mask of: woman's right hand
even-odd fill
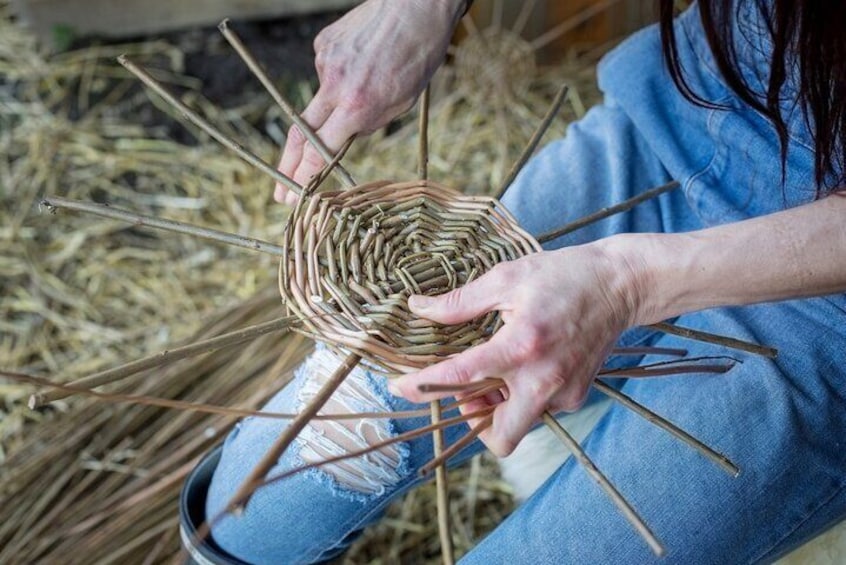
[[[318,91],[301,116],[316,132],[332,152],[337,152],[348,138],[356,134],[372,132],[386,125],[395,117],[410,108],[444,58],[454,27],[464,10],[465,0],[368,0],[322,31],[315,39],[315,63],[320,83]],[[278,168],[283,173],[303,185],[324,166],[324,161],[295,125],[290,129]],[[278,184],[274,193],[275,201],[293,203],[297,196]]]

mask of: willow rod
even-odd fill
[[[656,377],[695,373],[716,374],[723,374],[734,368],[734,363],[729,364],[680,364],[671,366],[655,368],[634,367],[625,369],[620,369],[605,371],[600,371],[599,375],[612,378],[652,378]]]
[[[261,486],[265,486],[272,483],[280,481],[312,468],[316,468],[354,458],[360,457],[398,443],[409,441],[435,431],[462,424],[472,419],[488,415],[494,409],[489,407],[477,410],[470,413],[457,415],[426,426],[414,429],[372,444],[366,447],[322,460],[297,467],[273,476],[267,477]]]
[[[687,444],[708,458],[714,461],[729,473],[736,477],[739,472],[739,468],[726,457],[663,417],[655,413],[636,401],[596,378],[592,383],[593,387],[630,409],[650,423],[670,433],[679,440]],[[505,386],[505,382],[500,379],[486,379],[481,381],[459,385],[446,385],[422,384],[417,388],[424,393],[444,393],[472,392],[477,395],[480,390],[487,392],[494,388]]]
[[[536,38],[530,42],[532,49],[538,50],[570,31],[578,27],[597,15],[621,2],[621,0],[604,0],[590,6],[564,21]]]
[[[500,199],[511,184],[528,161],[532,155],[554,119],[559,112],[569,90],[569,86],[564,84],[559,89],[551,105],[518,159],[509,171],[506,177],[500,186],[496,194],[495,198]]]
[[[431,90],[428,84],[421,95],[419,106],[419,140],[418,177],[422,180],[428,180],[428,163],[429,159],[428,148],[428,129],[429,113]]]
[[[514,35],[520,36],[529,20],[529,19],[537,2],[537,0],[527,0],[522,3],[521,10],[515,20],[511,30]]]
[[[438,456],[434,458],[423,466],[419,471],[420,476],[424,476],[428,474],[434,469],[446,464],[447,461],[467,446],[483,432],[491,426],[493,421],[493,414],[489,413],[466,434],[461,438],[447,448]],[[492,411],[493,407],[486,409]]]
[[[668,183],[648,190],[634,197],[609,207],[603,208],[595,212],[549,232],[542,234],[537,237],[537,241],[542,244],[553,240],[585,227],[591,224],[606,218],[628,210],[645,201],[670,191],[680,186],[676,180]]]
[[[312,177],[312,179],[304,189],[303,196],[308,196],[314,193],[339,164],[348,151],[355,139],[355,134],[344,143],[344,144],[338,152],[320,172]]]
[[[284,413],[242,408],[235,408],[213,404],[185,401],[146,395],[137,395],[99,392],[87,388],[57,383],[47,379],[25,374],[0,370],[0,376],[14,382],[63,391],[69,394],[78,395],[104,402],[133,404],[185,411],[239,417],[254,417],[283,420],[289,420],[297,417],[297,413]],[[318,414],[313,419],[320,421],[338,421],[368,419],[411,419],[431,415],[431,409],[423,408],[422,409],[398,411],[381,411],[346,413]],[[442,406],[440,411],[445,412],[452,411],[478,397],[479,392],[467,397]]]
[[[740,473],[740,469],[727,457],[713,449],[676,425],[655,413],[618,390],[599,380],[594,380],[593,387],[642,417],[654,425],[659,427],[693,448],[701,454],[714,462],[733,477],[737,477]]]
[[[218,405],[177,400],[146,395],[133,395],[114,393],[104,393],[77,386],[61,384],[43,378],[0,370],[0,376],[16,382],[62,391],[70,395],[81,395],[105,402],[134,404],[201,413],[240,417],[255,417],[271,419],[288,420],[296,418],[297,413],[281,413],[230,407]],[[428,409],[402,411],[319,414],[313,418],[319,421],[335,421],[369,419],[407,419],[423,417],[432,412]],[[445,406],[443,410],[450,410],[458,406]]]
[[[451,532],[449,508],[449,492],[447,470],[444,463],[435,469],[436,483],[436,504],[442,560],[445,565],[453,565],[455,561]],[[418,177],[424,181],[428,179],[428,172],[429,154],[428,145],[429,113],[431,90],[431,85],[427,85],[420,97],[419,108],[419,116]],[[444,449],[444,441],[443,430],[439,428],[432,431],[433,451],[433,457],[436,459],[442,456]],[[431,421],[433,426],[439,423],[442,418],[441,406],[438,400],[430,401]]]
[[[286,316],[263,323],[251,326],[188,345],[165,351],[75,380],[68,384],[72,387],[96,387],[121,381],[142,371],[225,347],[247,342],[267,333],[286,330],[299,321],[295,316]],[[43,393],[32,394],[29,399],[29,409],[35,409],[48,403],[68,397],[73,393],[57,389]]]
[[[170,92],[148,72],[142,67],[129,60],[124,54],[118,57],[118,62],[171,105],[178,109],[184,117],[220,143],[234,152],[244,160],[289,189],[300,195],[303,188],[296,182],[279,171],[249,151],[241,145],[220,131],[178,99]]]
[[[647,326],[648,327],[669,334],[675,335],[684,338],[713,344],[758,355],[769,358],[776,358],[778,354],[777,349],[748,342],[737,339],[674,325],[665,322],[661,322]]]
[[[303,134],[311,145],[317,150],[326,163],[330,163],[335,159],[331,151],[308,123],[302,118],[288,101],[284,98],[271,80],[263,67],[243,43],[240,38],[229,26],[229,19],[224,19],[218,26],[222,34],[261,83],[277,104],[294,124]],[[349,189],[357,184],[348,171],[338,163],[335,171],[342,185]]]
[[[660,355],[677,356],[681,357],[685,356],[689,353],[686,349],[674,348],[644,346],[642,347],[617,347],[611,350],[611,356],[642,355]]]
[[[43,199],[40,204],[49,210],[58,209],[65,209],[82,212],[129,223],[138,226],[144,226],[198,237],[224,244],[282,257],[285,249],[272,243],[257,239],[176,221],[138,214],[103,204],[98,204],[59,197],[51,196]]]
[[[454,549],[452,541],[449,508],[449,489],[446,465],[442,464],[435,469],[436,485],[436,502],[438,521],[438,528],[441,547],[442,559],[446,565],[451,565],[455,562],[454,555]],[[433,431],[433,454],[435,458],[441,457],[444,451],[444,441],[443,430],[439,428]],[[431,413],[431,421],[433,425],[441,423],[441,407],[439,401],[432,401],[430,405]]]
[[[301,413],[288,425],[239,487],[235,494],[226,506],[226,512],[240,512],[245,508],[256,489],[261,486],[268,472],[275,466],[282,455],[298,435],[320,410],[361,360],[361,357],[355,354],[349,354]]]
[[[293,468],[273,476],[262,478],[254,490],[286,479],[308,470],[366,455],[397,443],[410,441],[434,431],[464,423],[473,418],[483,416],[491,412],[493,408],[485,408],[471,413],[456,416],[442,420],[436,424],[432,424],[411,430],[375,443],[363,448]],[[231,511],[227,508],[200,525],[193,537],[200,541],[207,539],[213,526]]]
[[[588,474],[606,493],[623,515],[647,543],[654,553],[660,557],[666,552],[663,546],[636,511],[597,467],[577,442],[561,425],[550,412],[546,410],[542,417],[545,424],[564,444],[571,452]]]

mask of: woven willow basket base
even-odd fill
[[[378,181],[338,192],[319,193],[303,199],[294,211],[284,244],[286,252],[279,267],[279,289],[286,304],[303,322],[308,334],[329,344],[343,347],[392,372],[405,373],[420,369],[488,339],[501,322],[495,312],[463,324],[447,326],[416,317],[408,310],[407,299],[411,294],[438,295],[461,286],[490,270],[494,265],[540,251],[540,246],[493,197],[470,197],[431,181],[392,182]]]

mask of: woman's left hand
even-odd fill
[[[497,376],[506,383],[502,394],[474,400],[462,406],[464,414],[494,404],[493,425],[479,436],[496,456],[507,456],[544,412],[574,411],[583,404],[591,383],[622,331],[634,323],[639,301],[637,274],[630,261],[609,251],[609,246],[601,242],[540,253],[496,266],[482,277],[458,289],[437,297],[412,296],[408,306],[421,317],[445,324],[459,324],[495,309],[500,312],[504,325],[489,341],[421,371],[393,380],[390,385],[393,392],[415,402],[425,402],[449,395],[419,392],[419,384],[457,385]]]

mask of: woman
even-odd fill
[[[668,548],[666,563],[770,562],[846,516],[846,453],[841,440],[846,422],[846,198],[836,191],[846,185],[846,34],[846,3],[774,0],[703,0],[673,21],[672,0],[661,0],[661,25],[639,32],[606,57],[598,70],[605,101],[530,162],[503,199],[530,233],[538,234],[673,178],[682,188],[550,244],[545,252],[503,265],[464,287],[440,297],[411,297],[410,306],[420,317],[456,324],[495,309],[506,324],[489,342],[422,371],[391,382],[391,396],[381,380],[362,370],[355,372],[333,409],[403,407],[443,396],[418,392],[420,383],[464,383],[496,375],[506,380],[507,400],[497,397],[493,426],[480,437],[496,455],[507,455],[545,411],[575,410],[584,403],[590,383],[614,344],[684,347],[694,356],[714,354],[714,348],[638,328],[671,317],[681,325],[769,344],[781,352],[776,360],[748,356],[728,375],[629,381],[623,391],[729,455],[744,471],[735,479],[622,408],[613,407],[583,444],[588,453],[625,494]],[[464,1],[369,0],[321,33],[315,42],[321,88],[303,115],[335,151],[352,134],[374,130],[410,106],[444,56],[449,37],[464,8]],[[245,561],[273,563],[321,561],[342,553],[362,527],[375,520],[390,499],[418,482],[416,469],[431,456],[431,445],[426,438],[381,451],[372,459],[304,474],[256,493],[244,516],[224,519],[212,532],[219,546]],[[465,562],[650,562],[656,558],[583,471],[570,460],[524,505],[465,557]],[[210,489],[206,514],[216,515],[277,434],[281,423],[254,419],[244,422],[228,438]],[[285,469],[422,425],[421,421],[372,422],[366,429],[315,423],[277,466]],[[304,365],[294,384],[271,400],[270,410],[292,410],[312,396],[332,360],[324,350]],[[321,166],[320,158],[292,129],[279,168],[303,183]],[[275,199],[290,202],[292,196],[277,186]],[[482,449],[478,441],[463,457]],[[450,441],[467,431],[454,429]]]

